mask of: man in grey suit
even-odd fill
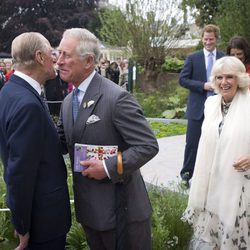
[[[189,187],[189,181],[192,177],[194,169],[198,145],[201,133],[201,128],[204,117],[204,104],[207,97],[213,94],[213,89],[209,79],[212,66],[214,61],[224,56],[224,53],[217,50],[216,47],[219,36],[219,28],[214,25],[210,24],[205,26],[202,32],[202,41],[204,49],[193,53],[188,56],[181,72],[179,81],[181,86],[188,89],[189,91],[186,116],[188,120],[188,123],[186,137],[186,142],[183,167],[180,174],[183,181],[186,187]]]
[[[65,31],[59,46],[59,58],[57,62],[63,81],[72,82],[75,88],[73,92],[66,97],[62,105],[61,114],[58,125],[58,131],[62,142],[66,143],[72,166],[74,165],[74,143],[97,145],[117,145],[119,150],[122,154],[122,162],[115,156],[105,160],[89,160],[81,163],[88,168],[82,172],[73,172],[76,217],[83,227],[90,248],[96,250],[106,249],[110,250],[118,249],[116,236],[120,225],[117,225],[117,210],[124,214],[121,223],[127,223],[127,229],[124,236],[127,232],[126,245],[122,248],[131,250],[146,249],[151,249],[151,207],[146,188],[139,169],[147,162],[157,154],[158,150],[157,140],[150,129],[139,105],[129,93],[114,83],[98,74],[95,70],[95,65],[98,61],[100,52],[98,39],[86,29],[74,28]],[[116,203],[123,195],[124,207],[118,208]],[[79,103],[79,110],[77,116],[73,99]],[[119,174],[117,170],[117,161],[124,170]]]

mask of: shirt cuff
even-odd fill
[[[101,161],[103,162],[104,169],[109,179],[111,179],[108,171],[107,168],[105,161],[106,160]]]

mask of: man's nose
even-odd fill
[[[63,56],[61,55],[60,54],[56,62],[57,66],[58,65],[62,64],[63,60]]]

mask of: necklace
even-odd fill
[[[222,99],[221,107],[222,113],[222,120],[219,125],[219,134],[221,133],[223,125],[224,125],[224,120],[226,115],[227,115],[229,108],[231,104],[231,102],[229,103],[224,103],[226,102]]]
[[[221,105],[223,117],[227,115],[229,108],[231,104],[231,102],[227,103],[226,104],[224,100],[222,100],[222,104]]]

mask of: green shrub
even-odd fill
[[[11,223],[11,216],[9,211],[2,211],[4,212],[0,212],[0,249],[5,250],[14,249],[15,246],[17,246],[17,241],[14,237],[14,229]],[[0,208],[5,208],[7,207],[6,202],[6,187],[5,183],[3,179],[3,166],[0,160]]]
[[[163,87],[160,90],[149,93],[143,93],[138,90],[134,95],[138,102],[141,106],[145,116],[147,117],[162,118],[167,118],[171,119],[176,118],[184,118],[186,109],[187,97],[187,93],[186,89],[178,86],[173,91],[169,91],[169,89]]]
[[[181,70],[184,64],[184,61],[179,59],[175,57],[170,57],[172,58],[167,58],[163,64],[162,63],[161,70],[163,72],[172,72],[179,73]]]
[[[87,250],[89,249],[83,229],[81,225],[75,221],[74,216],[73,218],[72,225],[70,231],[67,235],[67,244],[66,249],[69,250]]]
[[[187,249],[188,244],[192,234],[191,228],[185,223],[180,220],[181,216],[187,205],[187,195],[182,192],[175,192],[162,188],[162,189],[154,187],[149,189],[149,195],[152,205],[153,209],[152,220],[152,234],[153,250],[167,249],[178,250],[182,250]]]

